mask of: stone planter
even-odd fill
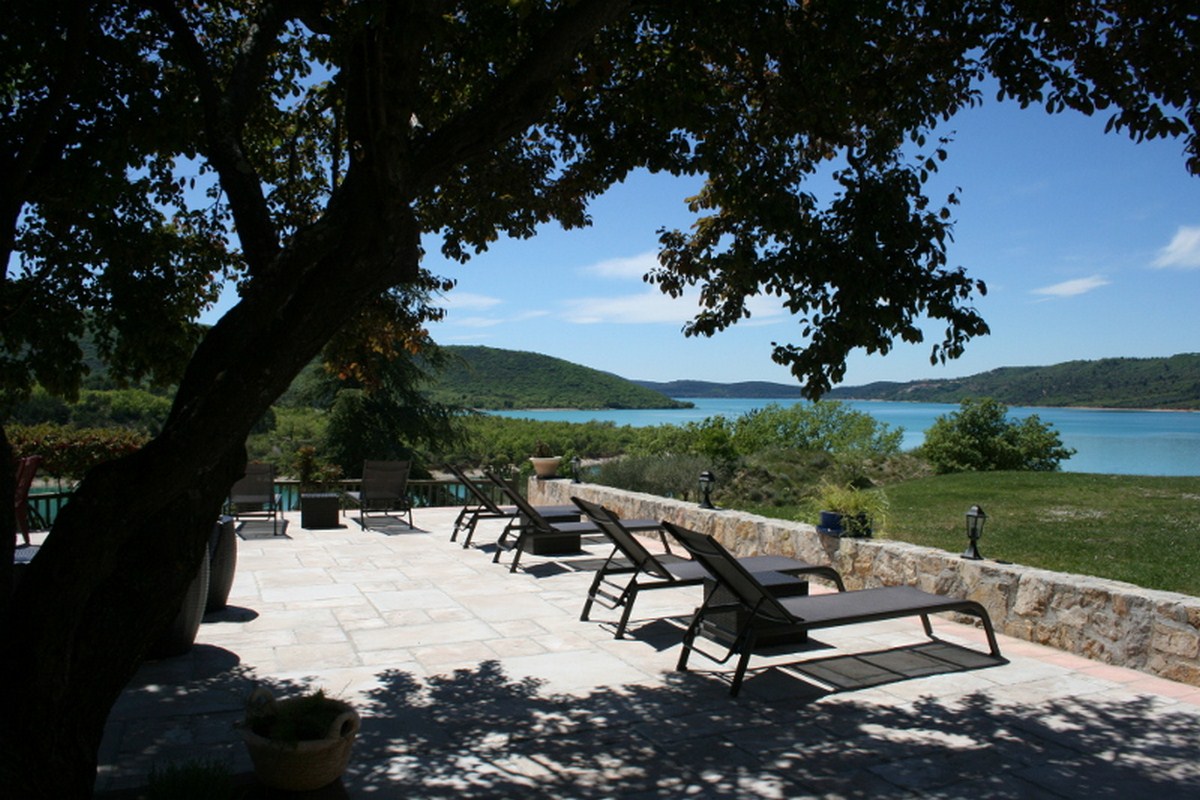
[[[557,472],[562,459],[561,455],[551,457],[531,457],[530,460],[533,466],[536,476],[540,479],[549,479],[557,477]]]

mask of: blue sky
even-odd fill
[[[850,359],[844,386],[876,381],[955,377],[1005,366],[1045,365],[1076,359],[1161,356],[1200,351],[1200,180],[1185,173],[1181,142],[1157,140],[1136,144],[1120,134],[1103,134],[1104,119],[1071,114],[1052,115],[993,101],[954,118],[943,129],[955,137],[931,195],[935,200],[961,186],[949,261],[988,283],[989,293],[976,304],[991,327],[992,335],[974,340],[963,357],[944,366],[929,364],[930,343],[940,340],[941,325],[928,325],[926,344],[898,345],[887,356],[856,354]],[[448,317],[430,330],[441,344],[474,344],[544,353],[635,379],[794,382],[788,371],[770,361],[771,341],[799,342],[800,326],[774,303],[760,302],[752,318],[713,338],[686,339],[680,331],[695,302],[670,300],[640,278],[654,262],[658,227],[687,227],[691,220],[682,201],[698,187],[698,182],[642,174],[613,189],[593,205],[591,229],[568,232],[548,226],[530,241],[502,242],[465,265],[445,262],[433,251],[429,264],[434,272],[455,278],[459,285],[444,298]]]
[[[940,133],[954,135],[949,156],[930,191],[935,200],[961,187],[949,260],[987,283],[990,292],[976,303],[993,333],[970,343],[964,356],[943,366],[929,364],[930,343],[940,340],[941,324],[928,324],[926,344],[897,344],[888,356],[853,354],[843,385],[962,376],[1005,366],[1045,365],[1076,359],[1165,356],[1200,351],[1197,305],[1200,300],[1200,179],[1187,176],[1179,140],[1134,143],[1121,134],[1103,134],[1104,118],[1021,109],[992,100],[951,120]],[[683,199],[696,191],[700,182],[639,173],[594,202],[591,228],[569,232],[547,225],[532,240],[500,242],[465,265],[444,261],[431,241],[428,267],[459,282],[442,300],[449,315],[430,330],[440,344],[473,344],[543,353],[634,379],[793,382],[790,372],[770,361],[771,341],[799,342],[800,326],[773,302],[755,303],[753,318],[714,338],[686,339],[680,330],[694,309],[694,299],[670,300],[640,278],[654,262],[658,228],[691,224]]]

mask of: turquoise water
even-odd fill
[[[1009,407],[1009,415],[1018,419],[1034,414],[1057,430],[1066,446],[1076,449],[1076,454],[1063,464],[1063,470],[1073,472],[1175,476],[1200,476],[1200,412],[1178,412],[1122,411],[1085,409]],[[773,400],[769,398],[736,399],[687,398],[695,403],[696,408],[663,410],[519,411],[492,412],[507,417],[573,422],[602,421],[638,427],[665,424],[681,424],[720,414],[732,418],[774,402],[786,406],[796,403],[794,399]],[[883,423],[905,429],[903,448],[908,449],[921,445],[925,431],[940,416],[956,411],[957,405],[874,401],[845,401],[850,407],[867,413]]]

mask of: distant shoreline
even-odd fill
[[[1005,403],[1010,408],[1057,409],[1142,413],[1146,412],[1159,413],[1200,413],[1200,409],[1172,408],[1084,406],[1074,405],[1030,405]],[[677,407],[616,408],[602,406],[584,408],[572,407],[521,407],[499,408],[473,408],[472,411],[485,413],[522,411],[539,412],[575,412],[594,411],[613,412],[628,411],[632,412],[664,410],[677,410]],[[741,397],[731,398],[723,395],[709,396],[698,396],[694,395],[686,398],[671,398],[678,400],[760,400],[775,403],[795,403],[806,402],[803,398],[787,397]],[[831,402],[851,401],[865,403],[900,403],[918,405],[943,405],[955,408],[959,403],[918,400],[898,400],[874,398],[838,397]]]
[[[1060,409],[1141,413],[1145,412],[1162,413],[1200,413],[1200,409],[1178,408],[1126,407],[1093,406],[1077,405],[1036,405],[1003,403],[1010,408]],[[958,403],[935,401],[845,397],[838,397],[835,401],[850,401],[868,403],[903,403],[958,406]]]

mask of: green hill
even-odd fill
[[[690,407],[691,403],[680,403],[661,393],[645,388],[618,376],[540,354],[476,346],[445,346],[450,363],[431,384],[427,394],[436,401],[478,409],[558,408],[569,409],[649,409]]]
[[[758,381],[741,382],[728,384],[694,380],[680,380],[662,383],[649,381],[634,380],[637,385],[660,392],[670,397],[681,398],[687,397],[708,398],[761,398],[800,399],[802,395],[800,385]]]
[[[837,387],[826,396],[830,399],[863,399],[947,403],[957,403],[967,397],[992,397],[1008,405],[1027,406],[1064,406],[1139,409],[1200,409],[1200,354],[1192,353],[1163,358],[1115,358],[1090,361],[1073,361],[1045,367],[1008,367],[957,379],[929,380],[903,383],[883,382],[851,387]]]

